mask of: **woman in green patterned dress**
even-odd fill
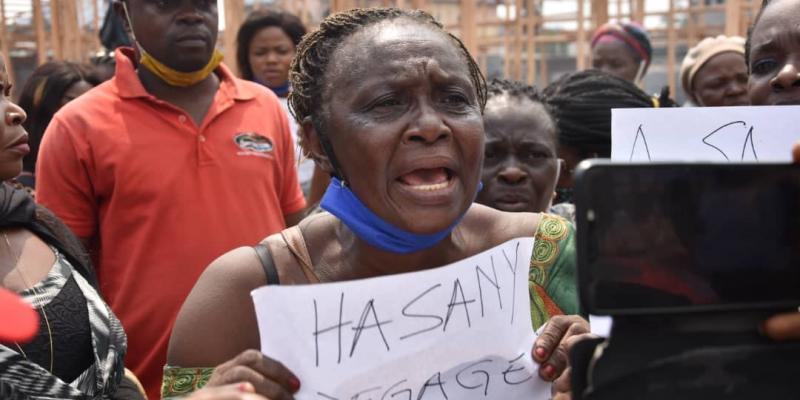
[[[266,284],[297,284],[342,281],[423,270],[456,262],[518,237],[536,237],[530,265],[529,284],[534,329],[548,322],[532,348],[532,357],[540,363],[539,374],[544,380],[557,381],[556,389],[569,390],[566,355],[571,344],[588,332],[588,323],[576,315],[579,311],[575,279],[574,231],[572,225],[558,216],[530,213],[507,213],[472,203],[479,189],[484,146],[483,109],[486,102],[486,82],[463,44],[425,12],[393,9],[357,9],[327,17],[316,31],[306,36],[299,46],[291,71],[292,89],[290,101],[295,118],[301,123],[303,144],[319,167],[332,175],[332,182],[320,206],[328,212],[306,218],[297,226],[265,240],[269,253],[265,268],[253,247],[238,248],[217,259],[203,274],[179,313],[170,343],[162,393],[166,397],[184,394],[206,384],[216,386],[245,381],[252,383],[257,392],[271,399],[290,399],[300,386],[300,379],[275,360],[260,353],[259,333],[250,291]]]

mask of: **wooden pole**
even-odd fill
[[[59,0],[50,0],[51,30],[50,29],[51,43],[54,59],[60,60],[64,58],[64,54],[60,35],[61,25],[60,9],[58,5]]]
[[[686,24],[687,32],[687,36],[686,38],[688,46],[690,47],[694,46],[697,42],[697,36],[694,10],[692,5],[690,1],[686,14],[686,18],[687,22]]]
[[[675,50],[677,43],[675,26],[674,0],[668,0],[667,31],[667,77],[670,93],[674,95],[676,92],[676,79],[675,75],[676,69]]]
[[[645,1],[643,0],[635,0],[635,6],[633,14],[633,20],[642,24],[644,24],[645,12]]]
[[[528,15],[527,22],[528,20],[527,43],[527,82],[530,84],[536,84],[537,80],[536,59],[536,40],[535,36],[538,16],[537,15],[536,0],[528,0]]]
[[[225,12],[225,28],[223,38],[224,55],[225,63],[234,73],[238,75],[238,66],[236,62],[236,37],[238,29],[244,20],[245,16],[244,0],[224,0]]]
[[[460,0],[461,8],[460,29],[461,39],[468,50],[471,54],[476,54],[476,42],[474,34],[475,24],[475,0]]]
[[[595,30],[602,25],[608,22],[608,0],[592,0],[591,7],[592,20],[593,30]]]
[[[504,59],[503,66],[504,78],[510,79],[511,75],[512,54],[511,43],[511,29],[510,6],[509,4],[510,0],[504,0],[503,3],[505,8],[503,30]],[[470,26],[470,30],[474,29],[474,26]]]
[[[515,17],[516,25],[514,35],[514,68],[513,75],[515,80],[522,81],[522,54],[524,35],[524,30],[523,26],[524,22],[522,15],[523,4],[523,0],[515,0]]]
[[[10,84],[15,85],[15,74],[9,50],[10,37],[7,30],[7,22],[5,16],[5,0],[0,0],[0,24],[2,24],[0,27],[0,50],[2,51],[5,62],[6,73]]]
[[[540,74],[543,79],[540,80],[542,87],[549,85],[550,81],[549,73],[548,60],[548,55],[546,51],[543,51],[540,56]]]
[[[726,0],[725,5],[725,35],[730,36],[741,35],[740,28],[739,28],[742,15],[742,5],[741,0]]]
[[[32,0],[33,22],[36,39],[37,55],[37,65],[41,65],[47,62],[47,43],[44,19],[43,16],[41,0]]]
[[[587,62],[586,58],[587,54],[587,41],[585,27],[585,7],[584,0],[578,0],[577,15],[577,24],[576,52],[577,54],[576,67],[578,71],[584,70],[587,66]]]

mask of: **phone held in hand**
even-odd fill
[[[597,315],[662,315],[734,311],[759,311],[796,309],[800,304],[800,166],[790,164],[738,163],[691,164],[687,163],[621,163],[593,160],[579,165],[576,171],[575,192],[578,257],[578,275],[582,305],[589,313]]]

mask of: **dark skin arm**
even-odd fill
[[[299,380],[280,363],[265,356],[255,349],[260,348],[259,332],[250,291],[267,283],[256,254],[252,248],[242,247],[225,254],[211,264],[201,276],[183,306],[177,318],[170,341],[167,358],[168,365],[187,367],[216,367],[207,386],[212,387],[242,382],[248,382],[252,384],[256,392],[273,400],[292,399],[292,393],[299,389]]]
[[[305,209],[298,212],[293,213],[289,214],[284,214],[284,218],[286,223],[287,228],[296,225],[304,218],[306,214],[306,210]]]

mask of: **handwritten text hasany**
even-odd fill
[[[534,238],[518,238],[453,264],[424,271],[345,282],[292,286],[268,286],[253,291],[261,338],[262,351],[281,362],[301,378],[302,386],[297,399],[376,400],[463,399],[518,399],[533,400],[549,398],[550,385],[539,378],[530,354],[535,337],[531,324],[527,277]]]

